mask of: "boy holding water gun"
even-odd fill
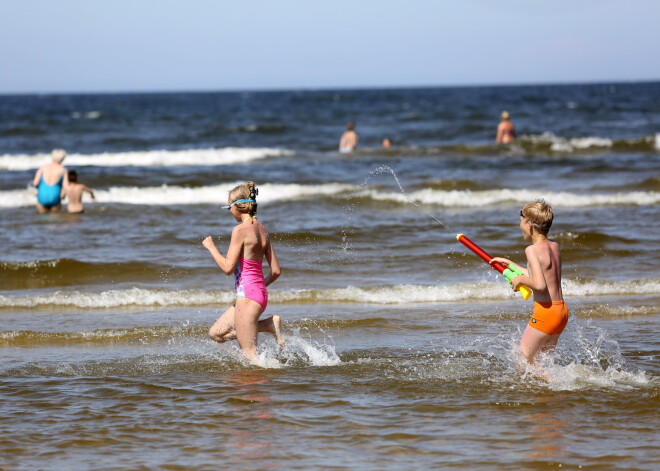
[[[532,316],[523,334],[520,344],[520,350],[529,363],[533,363],[535,355],[540,351],[552,349],[556,344],[567,323],[569,314],[563,298],[561,283],[561,257],[558,243],[546,238],[553,221],[553,212],[551,206],[543,200],[538,200],[525,205],[520,213],[520,226],[524,241],[533,243],[525,249],[528,267],[524,268],[505,258],[494,257],[489,263],[499,262],[507,266],[512,265],[524,274],[511,279],[511,285],[515,291],[523,284],[532,289],[534,297],[534,306]]]

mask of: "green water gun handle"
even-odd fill
[[[502,273],[506,279],[511,286],[511,280],[518,276],[522,276],[523,274],[519,269],[512,265],[509,265],[507,269]],[[532,290],[528,287],[524,285],[520,285],[518,290],[522,295],[523,299],[526,300],[531,296]]]

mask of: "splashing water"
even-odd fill
[[[565,333],[556,349],[539,353],[535,360],[535,365],[530,365],[519,358],[517,342],[510,338],[508,360],[517,366],[527,384],[537,384],[556,391],[568,391],[598,388],[622,390],[658,384],[658,380],[643,370],[628,365],[617,342],[603,329],[588,323],[584,326],[575,318],[571,321],[578,326]]]
[[[316,342],[302,338],[296,331],[292,334],[286,336],[286,342],[287,346],[281,351],[273,344],[269,343],[264,346],[258,354],[256,365],[265,368],[276,368],[310,366],[335,366],[342,363],[333,346],[327,344],[323,345]]]
[[[394,169],[386,165],[382,165],[370,171],[368,176],[364,180],[352,194],[347,205],[344,207],[345,215],[345,221],[340,230],[342,241],[338,249],[331,251],[336,261],[348,260],[352,254],[353,249],[350,243],[353,227],[351,223],[352,215],[356,210],[355,204],[350,201],[350,199],[355,198],[359,196],[359,190],[365,187],[373,177],[386,174],[390,174],[393,178],[398,186],[404,199],[430,217],[440,225],[442,229],[450,233],[455,234],[456,232],[453,228],[429,212],[420,204],[414,201],[409,198]]]
[[[419,209],[424,213],[433,219],[441,225],[443,229],[451,233],[457,232],[450,226],[435,216],[425,209],[424,209],[422,205],[410,199],[407,195],[394,169],[386,165],[383,165],[371,171],[368,177],[366,177],[360,187],[366,186],[373,177],[389,173],[393,177],[406,201]]]

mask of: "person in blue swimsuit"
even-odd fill
[[[68,186],[68,176],[66,168],[61,164],[67,153],[61,149],[56,149],[51,152],[52,162],[46,164],[39,168],[34,177],[33,184],[38,189],[37,194],[37,209],[39,213],[56,212],[61,209],[61,200],[62,190]]]

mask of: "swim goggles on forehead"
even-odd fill
[[[240,199],[235,201],[229,205],[222,206],[223,209],[231,209],[232,206],[239,203],[255,203],[257,202],[253,199]]]
[[[524,215],[522,209],[520,212],[520,217],[521,217],[540,230],[543,230],[543,228],[538,224],[531,221],[526,217]]]

